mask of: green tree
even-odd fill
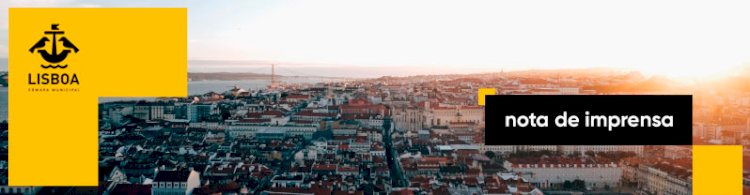
[[[563,185],[563,189],[565,190],[569,190],[572,189],[572,184],[569,180],[565,180],[567,181],[564,181]]]
[[[572,185],[575,190],[585,190],[585,181],[578,179],[577,179],[572,182]]]
[[[496,154],[492,151],[487,151],[483,154],[486,154],[484,155],[490,158],[490,159],[494,159],[495,155]]]

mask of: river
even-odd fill
[[[241,80],[237,81],[190,81],[188,84],[188,95],[196,95],[203,94],[214,91],[212,92],[222,93],[233,88],[235,86],[248,90],[253,90],[264,89],[272,83],[268,80]],[[321,82],[342,81],[337,79],[309,78],[286,78],[283,82],[288,84],[315,83]],[[128,100],[132,100],[145,99],[149,100],[154,98],[99,98],[100,103],[117,101]]]
[[[188,93],[192,95],[208,93],[212,91],[221,93],[230,89],[235,86],[241,87],[241,88],[254,90],[263,89],[270,85],[270,81],[266,80],[243,80],[241,81],[192,81],[188,83]],[[0,87],[0,121],[7,120],[8,112],[8,87]],[[331,79],[326,79],[326,80],[314,78],[293,78],[284,80],[285,83],[312,83],[332,81]],[[154,99],[152,98],[100,98],[99,102],[108,102],[125,100]]]

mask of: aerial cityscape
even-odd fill
[[[430,75],[313,82],[285,82],[293,77],[270,75],[260,76],[248,87],[225,85],[244,81],[220,81],[211,91],[193,94],[186,98],[102,99],[99,107],[100,169],[100,186],[95,188],[33,187],[0,187],[0,192],[29,194],[38,193],[159,194],[467,194],[662,194],[691,194],[691,146],[484,145],[485,120],[484,111],[476,102],[478,88],[494,88],[502,95],[530,94],[535,95],[560,94],[694,94],[694,143],[717,144],[750,144],[750,119],[747,112],[750,107],[750,94],[745,83],[733,83],[744,77],[713,81],[721,87],[697,84],[689,85],[657,76],[646,77],[639,73],[599,69],[506,71],[478,74]],[[191,74],[192,85],[222,74]],[[5,176],[1,181],[7,182],[7,145],[2,159]],[[7,123],[0,126],[7,141]],[[535,138],[499,137],[490,139],[531,139]]]
[[[8,136],[13,134],[8,119],[9,14],[0,14],[0,194],[151,194],[155,195],[208,194],[311,195],[433,195],[451,194],[468,195],[491,194],[516,195],[693,195],[693,146],[689,145],[505,145],[501,143],[539,139],[534,136],[513,136],[502,129],[487,128],[487,122],[501,119],[485,116],[486,107],[478,104],[479,89],[493,88],[497,95],[692,95],[692,141],[693,145],[750,145],[750,28],[746,28],[750,1],[627,1],[617,2],[582,0],[500,1],[487,0],[467,1],[351,1],[343,0],[301,1],[297,0],[271,1],[130,0],[122,1],[76,0],[36,1],[0,0],[0,9],[28,7],[102,8],[149,8],[156,7],[187,8],[187,97],[100,97],[98,107],[99,186],[82,187],[50,186],[8,186]],[[750,194],[750,149],[743,148],[743,194]],[[40,124],[45,123],[44,108],[34,108]],[[78,41],[83,56],[96,49]],[[141,75],[123,74],[123,83],[137,80]],[[66,160],[49,158],[48,166],[65,169],[57,164]],[[162,42],[137,46],[157,49]],[[110,70],[127,67],[97,65]],[[88,34],[67,33],[71,39]],[[145,27],[122,25],[130,30]]]

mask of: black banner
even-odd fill
[[[692,95],[487,95],[486,100],[486,124],[485,141],[487,145],[692,145]]]

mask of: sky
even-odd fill
[[[643,0],[619,1],[583,0],[473,1],[361,1],[339,0],[307,1],[206,1],[192,0],[142,1],[138,0],[118,1],[71,0],[52,1],[0,0],[0,8],[23,7],[188,7],[188,60],[221,61],[246,61],[245,66],[253,68],[270,63],[302,71],[328,70],[343,68],[349,71],[377,69],[376,74],[462,73],[536,69],[558,69],[604,67],[642,71],[647,74],[664,74],[670,76],[707,76],[727,73],[738,67],[750,63],[750,1],[666,1]],[[214,63],[203,63],[189,66],[190,71],[241,71],[243,66]],[[0,58],[7,57],[7,11],[0,17]]]

